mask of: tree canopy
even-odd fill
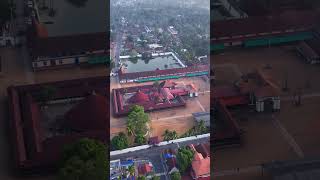
[[[178,135],[176,131],[175,130],[171,131],[167,129],[166,129],[163,135],[162,135],[165,141],[173,140],[178,138]]]
[[[138,180],[146,180],[146,177],[144,176],[140,176],[139,175]]]
[[[131,110],[128,116],[127,127],[128,133],[136,136],[140,135],[144,136],[147,133],[148,129],[147,123],[149,122],[149,115],[144,112],[144,108],[142,106],[134,105],[131,109]]]
[[[150,179],[153,180],[160,180],[160,177],[158,176],[154,176]]]
[[[139,144],[137,145],[142,145],[146,143],[146,138],[142,135],[140,134],[136,136],[135,139],[135,143]]]
[[[181,173],[184,173],[191,164],[193,158],[194,152],[192,150],[185,147],[178,149],[177,158],[178,166],[180,170]]]
[[[112,149],[117,150],[119,150],[127,148],[129,145],[129,141],[127,136],[122,132],[120,132],[118,136],[113,137],[111,141],[111,145]]]
[[[101,179],[105,179],[108,175],[108,151],[106,146],[102,143],[96,140],[88,139],[89,138],[84,138],[66,146],[65,146],[62,157],[61,166],[59,173],[61,180],[82,180]]]
[[[175,172],[170,175],[171,180],[181,180],[181,174],[179,172]]]

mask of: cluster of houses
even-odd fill
[[[162,151],[161,154],[161,161],[165,168],[165,172],[156,172],[154,165],[150,160],[137,158],[137,159],[130,159],[121,160],[119,159],[110,161],[110,180],[126,179],[125,180],[133,179],[140,176],[151,177],[155,176],[156,174],[169,176],[173,173],[180,172],[177,157],[177,149],[173,149],[169,148]],[[209,141],[208,143],[196,144],[198,145],[191,144],[186,147],[194,152],[192,161],[190,167],[186,170],[188,171],[181,175],[184,179],[203,180],[210,180],[210,146]],[[134,167],[134,170],[131,168]]]
[[[110,161],[110,180],[117,180],[121,179],[126,180],[130,180],[140,176],[151,176],[154,174],[154,170],[153,165],[151,161],[147,159],[129,159],[121,161],[120,159],[116,159],[118,160],[114,160]]]
[[[210,147],[209,143],[205,143],[203,144],[199,144],[197,145],[191,144],[186,147],[190,148],[193,152],[194,154],[193,159],[191,163],[191,166],[187,173],[182,176],[188,177],[195,180],[209,180],[210,178]],[[179,172],[179,165],[177,162],[177,156],[176,158],[177,151],[173,149],[167,149],[162,152],[162,156],[164,160],[165,164],[167,168],[167,174],[171,174],[175,172]]]

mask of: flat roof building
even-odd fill
[[[32,62],[32,66],[35,71],[38,70],[48,69],[62,67],[67,67],[82,64],[107,64],[109,58],[107,58],[107,50],[109,45],[107,37],[107,13],[106,15],[107,2],[103,5],[97,1],[87,1],[85,5],[81,6],[74,5],[68,1],[59,0],[54,2],[48,9],[42,9],[40,4],[35,4],[36,15],[33,19],[32,25],[28,30],[28,48],[29,46]],[[50,14],[51,10],[53,10],[54,14]]]

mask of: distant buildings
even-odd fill
[[[178,33],[173,26],[169,26],[168,29],[169,32],[173,35],[177,35]]]
[[[153,174],[154,174],[154,169],[153,165],[151,161],[147,159],[132,159],[124,160],[116,159],[118,160],[114,160],[110,161],[110,180],[120,180],[118,179],[125,180],[133,180],[140,176],[149,176]],[[129,169],[131,168],[133,167],[134,172],[132,173]]]

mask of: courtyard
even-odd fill
[[[151,136],[158,136],[162,139],[162,135],[166,129],[178,131],[177,132],[180,136],[195,125],[192,113],[199,112],[209,111],[210,107],[210,84],[203,79],[203,77],[192,77],[190,78],[183,78],[172,81],[181,84],[186,84],[193,83],[199,91],[199,96],[191,98],[185,97],[184,98],[186,101],[186,107],[180,107],[165,109],[157,111],[152,111],[148,113],[151,121]],[[126,117],[117,117],[111,116],[110,123],[111,138],[120,132],[126,132]],[[111,81],[110,88],[127,87],[137,86],[151,84],[154,82],[139,83],[135,83],[119,84],[116,82]]]
[[[257,113],[253,111],[243,110],[239,111],[231,110],[244,133],[242,136],[242,146],[215,150],[214,154],[213,167],[216,173],[215,178],[221,180],[235,179],[236,180],[248,179],[253,180],[264,179],[268,180],[272,178],[265,173],[262,173],[261,164],[277,160],[293,160],[310,157],[318,157],[320,148],[317,138],[319,134],[317,126],[319,125],[318,118],[320,114],[317,109],[320,103],[320,86],[316,79],[320,74],[320,66],[307,64],[294,52],[294,45],[267,48],[245,49],[239,49],[225,52],[220,54],[214,55],[211,61],[216,69],[216,86],[231,85],[243,75],[256,69],[260,69],[265,74],[271,78],[273,83],[281,90],[284,86],[284,82],[287,81],[288,91],[281,91],[281,111],[272,113]],[[300,106],[294,105],[292,95],[299,88],[302,92]]]

